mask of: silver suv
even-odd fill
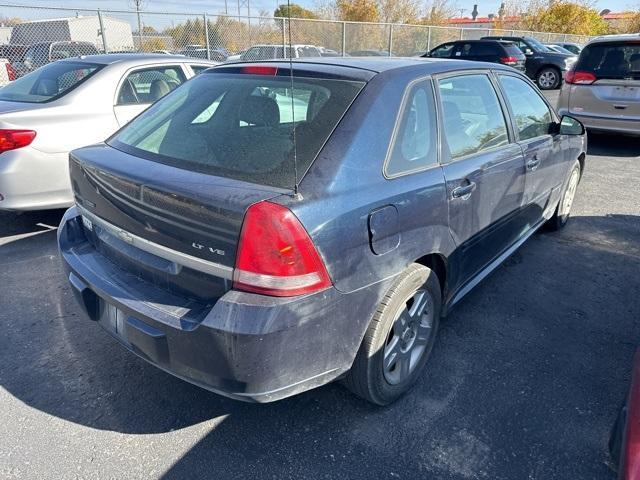
[[[633,134],[640,134],[640,34],[614,35],[596,38],[583,49],[574,68],[567,72],[558,103],[558,110],[561,115],[570,115],[578,119],[589,129],[599,131],[612,131]]]

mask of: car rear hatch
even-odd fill
[[[84,232],[93,246],[107,261],[117,264],[123,275],[133,275],[155,287],[211,304],[231,287],[237,247],[245,212],[253,204],[293,192],[298,179],[312,162],[364,84],[358,81],[307,77],[294,79],[295,86],[291,95],[291,77],[275,74],[275,67],[254,67],[248,70],[244,67],[227,67],[216,73],[203,73],[165,97],[103,144],[84,148],[71,152],[70,172],[76,203],[84,218]]]
[[[576,66],[569,76],[568,83],[572,84],[570,89],[569,110],[572,114],[626,120],[640,120],[640,42],[604,42],[588,45],[583,51]]]
[[[501,42],[503,47],[505,51],[505,55],[500,58],[500,62],[506,65],[508,65],[521,71],[525,70],[526,57],[518,47],[515,43],[509,42]]]

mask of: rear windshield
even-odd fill
[[[520,49],[519,47],[512,43],[506,44],[502,43],[505,49],[508,56],[512,56],[518,58],[523,57],[524,55]]]
[[[40,68],[12,82],[0,89],[0,100],[30,103],[42,103],[56,99],[68,93],[99,70],[103,66],[81,62],[55,62]]]
[[[627,78],[640,79],[640,43],[610,42],[605,43],[595,44],[586,46],[581,53],[575,70],[592,72],[599,79],[618,79]]]
[[[290,77],[283,77],[237,74],[213,73],[199,75],[159,101],[113,136],[107,143],[115,148],[140,157],[184,169],[261,184],[291,189],[295,180],[294,155],[297,159],[297,170],[300,174],[305,172],[364,84],[359,82],[305,78],[295,78],[293,91]]]

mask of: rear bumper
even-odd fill
[[[619,119],[594,115],[588,115],[572,112],[567,107],[560,107],[558,111],[559,115],[568,115],[578,120],[589,130],[598,132],[610,132],[621,133],[631,135],[640,135],[640,120],[634,120],[619,118]]]
[[[270,402],[305,391],[333,380],[350,368],[369,320],[378,302],[378,288],[368,288],[346,295],[332,288],[305,297],[277,298],[230,290],[212,305],[203,304],[177,295],[141,281],[120,269],[96,251],[83,237],[81,220],[74,207],[65,214],[58,232],[58,241],[66,272],[75,295],[90,319],[96,321],[132,352],[169,373],[214,392],[239,400],[258,402]]]
[[[0,154],[0,210],[35,210],[70,207],[73,203],[73,198],[70,184],[68,166],[68,153],[58,153],[52,154],[44,153],[29,146]]]

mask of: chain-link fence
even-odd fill
[[[232,55],[236,55],[253,46],[278,47],[280,52],[290,52],[284,46],[289,44],[317,46],[326,55],[393,55],[404,56],[422,53],[446,41],[462,39],[477,39],[489,35],[532,36],[543,42],[565,41],[582,44],[588,41],[590,37],[542,32],[397,24],[346,22],[321,20],[272,18],[225,15],[170,13],[143,11],[79,9],[42,7],[0,3],[0,29],[0,57],[9,57],[10,61],[23,61],[25,54],[34,65],[70,56],[102,52],[168,52],[221,61]]]

